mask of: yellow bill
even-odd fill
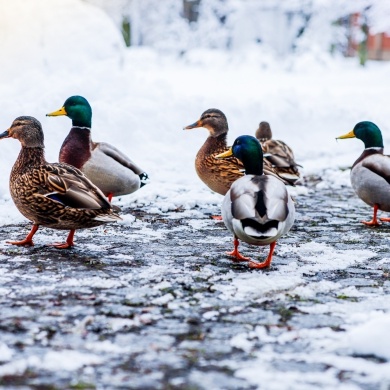
[[[56,111],[46,114],[46,116],[60,116],[65,115],[66,117],[67,113],[65,109],[65,107],[62,107],[62,108]]]
[[[335,139],[341,139],[356,138],[356,137],[353,130],[348,133],[340,136]]]
[[[215,158],[220,159],[221,159],[233,156],[233,152],[231,147],[229,150],[223,153],[216,155]]]

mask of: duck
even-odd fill
[[[352,186],[357,196],[364,202],[373,208],[373,218],[369,221],[360,221],[365,225],[373,227],[380,226],[377,216],[378,210],[390,212],[390,157],[384,154],[384,145],[381,131],[377,125],[370,121],[361,121],[354,126],[353,130],[335,139],[343,139],[356,138],[360,140],[364,143],[364,149],[362,153],[352,166],[350,173],[350,178]],[[378,219],[382,222],[390,222],[390,218],[382,217]]]
[[[20,116],[15,119],[9,129],[0,134],[0,139],[11,138],[19,140],[21,144],[21,150],[11,171],[10,178],[10,191],[13,201],[21,214],[33,223],[32,229],[23,241],[7,241],[11,244],[22,246],[34,246],[33,237],[41,225],[50,228],[70,231],[65,243],[56,243],[51,245],[59,249],[71,248],[74,244],[75,229],[92,228],[110,222],[115,222],[121,219],[100,190],[78,169],[70,165],[62,163],[48,163],[45,158],[44,149],[44,136],[41,124],[36,118],[29,116]]]
[[[86,98],[80,96],[70,96],[59,110],[46,114],[50,117],[57,116],[68,116],[72,121],[72,127],[68,135],[65,139],[60,149],[59,156],[59,162],[69,164],[81,170],[108,198],[110,203],[113,197],[130,194],[136,191],[149,182],[149,178],[147,173],[122,152],[115,147],[105,142],[93,142],[91,138],[92,109]]]
[[[229,150],[216,156],[217,159],[224,159],[233,156],[243,163],[245,171],[245,175],[234,182],[224,197],[221,208],[222,219],[226,227],[234,236],[234,250],[226,253],[236,261],[248,261],[251,268],[268,268],[271,264],[277,240],[292,228],[295,218],[295,208],[294,203],[284,183],[272,175],[265,175],[263,171],[263,153],[260,143],[254,136],[244,135],[237,138]],[[253,261],[248,257],[243,256],[238,249],[240,240],[253,245],[270,245],[267,258],[262,262]]]
[[[192,124],[184,127],[183,131],[203,127],[209,131],[209,135],[205,142],[198,152],[195,159],[195,169],[200,179],[213,191],[222,195],[226,195],[232,183],[244,175],[244,167],[240,160],[234,157],[224,160],[215,158],[215,156],[229,150],[227,143],[227,137],[229,129],[227,119],[224,113],[218,109],[212,108],[203,112],[199,120]],[[266,175],[272,175],[276,177],[286,184],[294,185],[294,180],[283,178],[278,173],[266,159],[263,163],[263,170]]]
[[[259,123],[258,129],[255,132],[255,136],[259,141],[262,147],[265,158],[269,161],[280,176],[295,183],[300,179],[300,173],[298,167],[302,167],[295,162],[293,150],[284,142],[280,140],[276,140],[272,138],[272,131],[269,122],[263,121]]]

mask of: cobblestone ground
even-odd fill
[[[371,218],[371,210],[355,197],[349,188],[316,190],[314,186],[309,195],[297,197],[297,221],[291,232],[278,243],[271,269],[264,271],[252,270],[244,263],[233,263],[224,253],[232,248],[232,238],[222,223],[210,219],[210,215],[219,212],[219,206],[151,215],[146,209],[123,209],[123,215],[134,215],[135,221],[75,233],[77,246],[70,250],[59,251],[45,244],[64,239],[67,233],[44,229],[37,232],[35,248],[20,248],[7,245],[4,240],[19,238],[28,232],[29,225],[0,226],[0,389],[106,389],[115,388],[148,389],[386,389],[390,388],[379,372],[389,369],[389,363],[377,356],[353,352],[344,342],[354,315],[370,310],[390,310],[389,253],[388,242],[390,224],[374,229],[365,227],[358,221]],[[242,252],[254,258],[264,258],[268,250],[242,244]]]

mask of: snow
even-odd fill
[[[2,343],[0,343],[0,362],[5,362],[11,360],[12,357],[14,353],[6,344]]]
[[[388,331],[390,324],[390,313],[385,314],[381,312],[373,312],[375,313],[370,313],[373,318],[364,323],[357,326],[347,332],[346,339],[346,344],[354,353],[362,355],[375,355],[387,360],[390,360],[390,342],[388,336]]]
[[[134,194],[116,200],[119,205],[150,205],[153,212],[166,212],[181,207],[186,209],[220,202],[221,197],[210,192],[197,177],[193,167],[195,155],[207,136],[207,130],[182,131],[183,127],[197,120],[203,111],[211,107],[220,108],[227,116],[230,127],[229,143],[239,135],[245,133],[253,134],[260,120],[269,120],[277,137],[284,140],[294,148],[297,161],[304,166],[304,174],[314,174],[329,168],[326,183],[349,186],[347,172],[338,179],[337,167],[349,167],[362,149],[362,142],[355,140],[335,142],[335,137],[349,131],[360,119],[372,120],[383,129],[385,144],[390,142],[384,95],[388,88],[389,64],[369,63],[366,69],[359,68],[355,60],[331,59],[327,57],[320,61],[310,54],[281,61],[255,46],[243,51],[224,52],[203,48],[191,50],[180,59],[174,56],[163,56],[149,48],[125,48],[112,22],[101,10],[78,0],[63,0],[58,7],[47,0],[40,0],[22,9],[22,0],[16,0],[11,8],[5,0],[0,3],[5,12],[0,14],[3,39],[0,44],[2,59],[0,102],[3,109],[1,125],[5,131],[18,115],[34,115],[41,121],[45,132],[47,160],[56,162],[59,148],[72,124],[67,117],[47,118],[45,114],[59,108],[70,95],[81,94],[89,100],[93,109],[93,139],[111,142],[123,150],[149,173],[152,182]],[[0,182],[0,222],[16,223],[24,220],[10,201],[7,179]],[[7,177],[19,150],[18,142],[6,139],[1,141],[2,163],[0,167],[0,177]],[[17,15],[26,23],[22,30],[32,32],[27,44],[19,27],[9,22]],[[84,24],[77,22],[86,19]],[[26,17],[32,13],[34,18]]]
[[[292,146],[305,175],[321,175],[322,181],[317,188],[338,188],[349,185],[349,168],[364,147],[359,140],[334,141],[336,137],[350,131],[359,120],[372,120],[382,129],[385,145],[390,145],[388,105],[390,63],[369,63],[366,68],[359,67],[355,59],[332,59],[322,53],[317,57],[315,51],[283,61],[256,46],[228,52],[202,48],[190,50],[181,57],[163,56],[153,49],[134,47],[126,50],[114,23],[99,9],[79,0],[37,0],[33,2],[0,0],[0,82],[1,132],[9,127],[16,116],[33,115],[41,121],[45,132],[46,156],[49,161],[56,161],[60,146],[72,124],[68,118],[46,118],[45,114],[59,108],[68,96],[79,94],[85,96],[93,107],[93,138],[115,144],[147,171],[152,182],[134,194],[116,199],[114,203],[124,207],[147,206],[150,213],[165,213],[181,208],[188,212],[189,226],[194,230],[214,228],[211,222],[195,218],[199,212],[190,209],[221,203],[222,197],[209,191],[196,175],[194,168],[195,155],[207,136],[206,129],[183,131],[183,127],[197,120],[203,111],[211,107],[219,108],[227,115],[230,128],[229,141],[242,134],[253,134],[260,120],[270,121],[275,136]],[[248,295],[254,300],[289,289],[308,299],[318,292],[338,291],[349,296],[360,296],[356,289],[331,282],[321,282],[302,287],[302,274],[345,268],[375,256],[374,250],[337,250],[326,243],[313,243],[281,249],[300,256],[300,263],[291,262],[272,273],[242,273],[228,285],[229,274],[214,278],[214,289],[221,299],[245,299]],[[321,343],[324,337],[333,344],[333,352],[345,346],[357,354],[371,354],[390,360],[390,344],[386,333],[390,324],[390,314],[382,314],[377,310],[390,311],[390,306],[382,296],[371,301],[351,306],[344,304],[299,309],[309,312],[324,310],[349,318],[351,328],[342,336],[334,334],[311,336],[311,343],[318,343],[317,354],[309,356],[282,356],[287,359],[326,363],[330,359],[334,367],[348,369],[357,359],[321,354]],[[55,371],[60,365],[66,371],[101,362],[97,356],[70,351],[51,351],[42,358],[10,362],[0,367],[0,375],[24,371],[29,366]],[[0,224],[26,223],[10,199],[7,179],[20,147],[16,141],[6,139],[0,141]],[[321,383],[323,389],[357,389],[352,385],[341,385],[331,369],[320,378],[310,373],[285,372],[284,384],[290,382],[302,390]],[[125,274],[117,281],[94,277],[83,280],[69,278],[58,282],[62,286],[76,287],[85,286],[111,289],[127,283]],[[271,367],[255,365],[242,368],[238,375],[258,383],[268,381],[275,389],[282,388],[274,382]],[[140,227],[133,237],[145,241],[165,238],[167,231],[156,231],[127,214],[120,223]],[[231,340],[231,345],[249,352],[252,345],[251,338],[271,337],[261,327],[252,334],[238,335]],[[366,361],[360,363],[361,372],[390,380],[389,364],[377,368]],[[163,281],[165,267],[155,266],[139,272],[138,279],[142,280],[144,272],[156,275],[156,289],[168,288],[170,284]],[[12,358],[13,352],[4,344],[0,344],[0,355],[4,362]],[[134,320],[112,321],[112,328],[134,327]],[[168,293],[152,303],[165,306],[175,298]],[[88,348],[92,350],[113,350],[109,341]],[[210,310],[203,314],[204,319],[218,318],[219,312]],[[36,286],[33,291],[44,293],[54,286]],[[272,348],[266,352],[270,363],[277,354]],[[311,196],[307,190],[298,191],[298,196]],[[14,262],[30,261],[25,257],[15,257]],[[2,297],[10,292],[8,288],[0,288]],[[33,290],[21,289],[20,294],[29,294]],[[287,341],[275,337],[274,344]],[[292,331],[284,337],[296,337]],[[8,277],[0,273],[0,281]],[[367,313],[371,303],[373,312]]]
[[[72,371],[79,369],[86,365],[92,365],[101,363],[102,359],[96,355],[83,353],[71,350],[64,350],[60,351],[48,351],[43,357],[31,356],[25,359],[15,360],[0,367],[0,376],[24,372],[28,368],[32,367],[50,371],[57,371],[61,366],[61,370]]]

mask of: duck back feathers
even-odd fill
[[[246,175],[235,182],[226,196],[222,208],[223,219],[228,229],[242,240],[252,244],[266,244],[277,240],[279,237],[290,229],[294,220],[294,208],[293,203],[283,183],[279,180],[271,176],[264,175],[260,176]]]

